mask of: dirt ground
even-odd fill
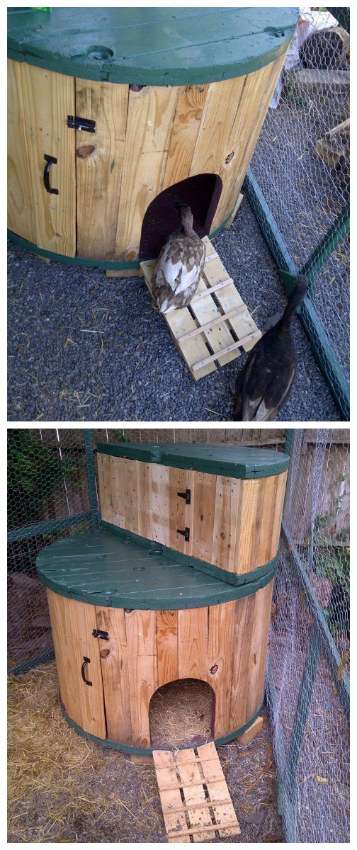
[[[151,764],[136,764],[120,752],[101,747],[81,737],[66,725],[59,703],[55,664],[49,663],[18,677],[11,677],[9,684],[9,802],[8,843],[57,842],[93,843],[130,842],[165,842],[166,838],[154,770]],[[241,828],[241,836],[226,839],[221,843],[245,842],[283,842],[281,824],[276,805],[276,777],[269,726],[266,722],[262,731],[249,746],[241,747],[236,741],[218,749],[221,762]]]

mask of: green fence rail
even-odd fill
[[[345,208],[316,248],[306,264],[300,271],[292,259],[284,238],[270,209],[262,191],[250,168],[245,179],[244,188],[254,210],[263,235],[277,266],[284,287],[289,295],[292,291],[297,275],[304,272],[312,285],[315,276],[326,260],[349,230],[349,211]],[[316,360],[328,384],[344,420],[349,420],[350,414],[349,384],[344,370],[329,339],[316,309],[308,293],[298,311],[299,317],[308,337]]]

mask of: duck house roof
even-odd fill
[[[8,57],[67,75],[102,81],[143,85],[180,85],[208,83],[248,74],[272,62],[288,45],[298,19],[298,9],[294,7],[252,8],[90,8],[26,8],[8,9]]]

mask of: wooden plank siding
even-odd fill
[[[106,521],[214,565],[229,572],[243,574],[262,566],[275,557],[278,549],[287,473],[256,479],[242,480],[192,471],[180,470],[154,463],[150,464],[111,456],[109,466],[105,455],[98,458],[98,478],[102,517]],[[191,504],[187,505],[177,493],[191,489]],[[190,538],[187,543],[178,531],[190,528]],[[108,484],[109,473],[112,480]]]
[[[99,737],[139,747],[150,748],[150,701],[157,688],[179,679],[197,679],[209,683],[215,695],[214,738],[223,737],[245,723],[259,708],[263,698],[266,655],[273,582],[253,595],[237,601],[203,608],[174,611],[157,611],[112,609],[66,599],[48,590],[48,596],[61,698],[67,713],[81,728]],[[93,686],[86,686],[81,677],[81,665],[84,657],[90,658],[86,673]],[[95,627],[108,632],[108,640],[97,638],[91,633]]]
[[[222,192],[212,224],[214,230],[229,215],[237,200],[266,115],[276,82],[284,63],[285,55],[280,56],[272,63],[244,78],[238,78],[243,81],[243,85],[232,92],[232,102],[227,106],[226,131],[218,173],[222,180],[223,186]]]
[[[248,75],[202,85],[172,86],[144,86],[138,91],[126,84],[103,82],[72,77],[22,62],[9,61],[9,227],[17,234],[45,249],[69,256],[125,261],[138,260],[142,224],[148,206],[161,191],[189,177],[204,173],[214,173],[221,177],[223,188],[211,229],[221,226],[234,207],[284,59],[283,54],[269,65]],[[96,121],[95,134],[67,128],[66,115],[79,115]],[[44,153],[57,157],[57,164],[51,167],[51,183],[60,190],[58,195],[48,194],[43,185]]]

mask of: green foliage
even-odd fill
[[[25,429],[18,430],[10,429],[8,433],[8,486],[9,524],[11,528],[23,525],[42,519],[44,504],[62,482],[64,474],[72,478],[76,477],[77,467],[76,463],[67,459],[60,459],[59,454],[41,441],[39,434]]]

